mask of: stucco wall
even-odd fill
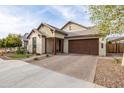
[[[46,36],[47,39],[48,37],[47,42],[47,52],[50,53],[52,52],[52,45],[53,43],[51,38],[54,37],[60,38],[64,39],[64,35],[60,33],[52,31],[51,30],[49,27],[45,26],[40,26],[42,27],[38,30],[42,33],[39,34],[43,33],[41,34]],[[36,37],[37,46],[36,50],[37,48],[36,52],[40,54],[46,53],[45,52],[45,37],[40,36],[42,37],[39,38],[38,34],[40,33],[36,31],[34,32],[36,33],[32,33],[30,36],[28,47],[29,48],[27,48],[30,53],[32,53],[32,38],[35,37]]]
[[[77,31],[86,30],[84,27],[71,23],[67,25],[63,28],[63,30],[68,32],[68,31]],[[70,30],[70,26],[71,26],[71,30]]]
[[[68,39],[64,39],[64,53],[68,53]]]
[[[22,38],[21,42],[22,40],[22,47],[24,47],[24,40]]]
[[[39,33],[35,31],[35,32],[32,33],[29,38],[28,48],[27,48],[29,52],[30,53],[34,52],[32,50],[32,38],[35,37],[36,37],[36,45],[37,43],[36,48],[36,53],[42,54],[42,36],[39,37],[38,35]]]
[[[99,39],[99,56],[106,56],[106,39],[100,38]],[[103,49],[102,47],[103,45]]]
[[[49,28],[46,26],[40,26],[42,27],[38,30],[41,31],[45,36],[49,37],[53,37],[53,35],[54,35],[50,29],[51,28]]]
[[[38,30],[40,31],[46,36],[49,38],[50,37],[55,37],[64,39],[64,35],[60,33],[52,31],[51,31],[49,27],[45,26],[40,26],[42,27]]]
[[[29,38],[28,40],[27,51],[30,53],[32,53],[32,38]]]
[[[54,37],[55,37],[59,38],[64,39],[65,35],[58,33],[54,33]]]
[[[42,53],[45,53],[45,37],[42,37]]]
[[[51,38],[47,39],[47,53],[52,53],[52,47],[53,49],[52,45],[53,47],[53,42]]]

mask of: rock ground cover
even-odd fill
[[[106,87],[113,88],[123,88],[124,86],[124,67],[121,66],[121,61],[119,62],[120,61],[116,62],[118,61],[114,59],[98,59],[98,61],[96,71],[94,82],[95,83]]]

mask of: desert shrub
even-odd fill
[[[36,55],[40,55],[40,53],[36,53]]]
[[[114,62],[118,64],[122,62],[122,60],[118,58],[114,58]]]
[[[3,56],[5,53],[2,51],[0,51],[0,56]]]
[[[49,57],[48,53],[47,55],[46,53],[46,57]]]
[[[39,58],[35,57],[34,60],[39,60]]]
[[[112,44],[112,41],[108,41],[107,43],[110,44]]]

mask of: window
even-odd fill
[[[36,37],[31,38],[34,40],[32,40],[33,46],[33,48],[36,48]]]
[[[101,47],[102,49],[104,45],[102,44],[104,43],[101,43]]]

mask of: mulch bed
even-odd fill
[[[124,86],[124,67],[121,66],[121,62],[116,62],[115,60],[111,59],[99,59],[97,65],[95,77],[94,82],[95,83],[99,85],[100,85],[110,88],[123,88]]]

